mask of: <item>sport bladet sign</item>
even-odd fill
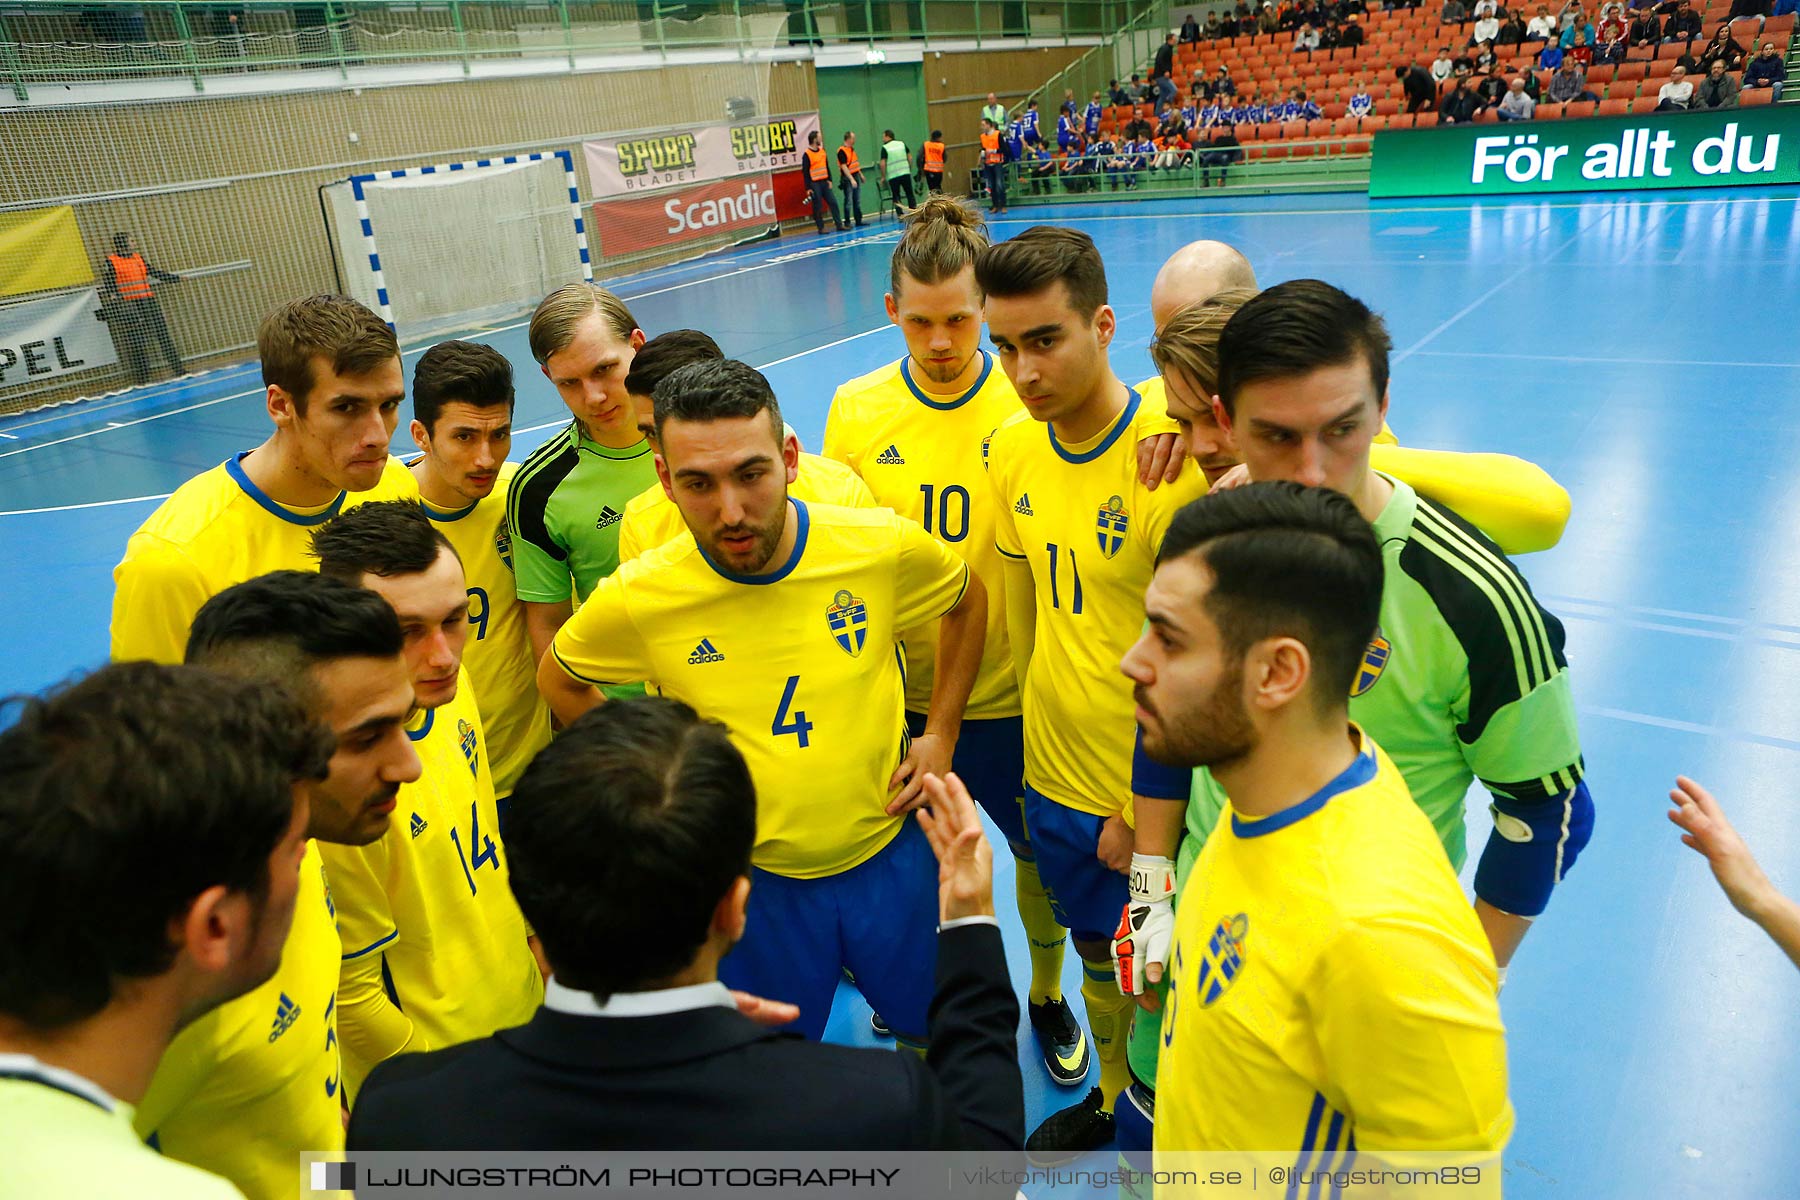
[[[1373,198],[1710,187],[1800,183],[1800,109],[1770,106],[1696,113],[1664,113],[1630,117],[1488,124],[1406,131],[1383,131],[1375,136],[1369,193]]]
[[[797,168],[809,135],[821,128],[817,112],[757,118],[751,121],[704,123],[657,133],[594,139],[582,144],[589,172],[591,195],[597,200],[761,172],[776,172]]]

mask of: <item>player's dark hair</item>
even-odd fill
[[[400,356],[396,334],[380,317],[360,302],[347,297],[323,294],[291,301],[270,312],[259,325],[257,340],[263,383],[280,387],[293,398],[297,413],[305,414],[314,382],[313,359],[324,358],[338,375],[365,376]]]
[[[1291,636],[1307,646],[1313,661],[1313,697],[1320,712],[1329,713],[1345,706],[1365,653],[1378,624],[1384,570],[1380,546],[1372,527],[1346,497],[1334,491],[1287,482],[1263,482],[1215,493],[1185,506],[1173,519],[1159,553],[1159,565],[1194,552],[1213,575],[1204,607],[1234,657],[1240,659],[1255,643],[1272,637]]]
[[[251,896],[259,921],[270,884],[269,858],[293,824],[295,782],[324,779],[335,742],[329,730],[311,721],[289,692],[187,666],[131,662],[110,665],[44,696],[0,699],[0,816],[0,1012],[38,1031],[59,1029],[103,1011],[126,981],[159,976],[170,968],[180,948],[169,934],[202,891],[218,886]]]
[[[439,343],[428,349],[415,367],[412,386],[414,417],[423,424],[429,434],[435,435],[437,420],[446,402],[459,402],[483,409],[504,406],[509,417],[514,413],[515,397],[512,365],[504,356],[489,345],[453,340]]]
[[[654,390],[653,403],[657,437],[662,441],[667,420],[709,422],[724,419],[751,417],[766,412],[779,442],[783,437],[783,420],[775,393],[761,372],[739,360],[721,359],[690,363],[669,374]]]
[[[418,501],[394,500],[363,503],[329,520],[312,534],[310,549],[319,562],[320,573],[356,585],[369,573],[383,578],[424,573],[436,563],[443,549],[457,553],[445,535],[432,523]]]
[[[1059,281],[1066,287],[1070,306],[1090,323],[1099,309],[1107,303],[1108,293],[1104,265],[1091,236],[1076,229],[1043,225],[1033,227],[1011,239],[989,246],[976,259],[976,282],[985,296],[1009,298],[1041,292]]]
[[[514,895],[545,949],[561,984],[602,997],[646,988],[687,968],[707,939],[714,911],[736,879],[749,874],[756,821],[756,797],[748,766],[721,726],[701,719],[688,705],[657,696],[611,701],[577,719],[531,761],[512,793],[506,837]]]
[[[228,588],[208,599],[191,622],[185,662],[232,677],[288,686],[316,713],[322,702],[312,689],[309,672],[316,665],[351,658],[392,659],[403,653],[404,640],[398,616],[379,594],[332,576],[292,570],[268,573]]]
[[[1365,304],[1341,290],[1319,280],[1305,279],[1276,284],[1241,306],[1226,325],[1219,338],[1219,396],[1228,414],[1235,416],[1236,395],[1246,384],[1301,376],[1323,368],[1347,365],[1359,359],[1367,365],[1377,403],[1388,389],[1391,340],[1382,319]]]
[[[646,342],[636,353],[625,381],[625,390],[632,395],[653,397],[659,384],[673,372],[693,362],[724,359],[723,352],[712,337],[702,331],[691,329],[677,329],[660,334]]]

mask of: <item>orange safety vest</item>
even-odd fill
[[[831,179],[831,160],[826,158],[824,150],[807,150],[806,155],[806,178],[811,179]]]
[[[110,253],[108,257],[113,268],[119,296],[127,300],[147,300],[153,298],[147,264],[141,254],[134,253],[128,257]]]
[[[941,174],[943,168],[945,153],[945,143],[928,141],[923,146],[925,157],[925,171]]]
[[[1005,160],[1000,148],[1000,136],[997,131],[992,133],[985,132],[981,134],[980,138],[983,149],[983,163],[991,165],[999,164]]]
[[[842,165],[843,172],[848,175],[856,175],[860,170],[860,165],[854,148],[847,145],[843,145],[839,148],[841,153],[846,157]]]

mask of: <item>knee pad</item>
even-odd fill
[[[1499,797],[1489,806],[1496,826],[1480,859],[1475,878],[1475,895],[1504,912],[1531,918],[1543,913],[1553,890],[1571,868],[1591,837],[1595,811],[1585,779],[1569,793],[1542,801],[1526,802]]]

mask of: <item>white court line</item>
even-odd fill
[[[264,389],[259,387],[136,419],[26,446],[0,453],[0,459],[39,450],[158,419],[261,393]],[[721,275],[701,277],[650,291],[622,297],[627,303],[780,265],[792,260],[792,255],[783,260],[767,262],[738,269]],[[881,235],[809,249],[809,253],[824,254],[871,243],[892,235]],[[483,335],[524,328],[530,323],[526,320],[484,330]],[[430,345],[422,345],[403,351],[402,358],[421,353]]]
[[[1800,751],[1800,741],[1746,731],[1734,730],[1607,707],[1578,705],[1577,710],[1581,715],[1607,718],[1660,729],[1698,734],[1707,737]]]
[[[0,510],[0,517],[31,515],[113,506],[166,499],[171,493],[164,494],[16,510]],[[765,370],[893,328],[892,323],[884,323],[877,327],[758,366],[758,370]],[[564,418],[514,430],[515,436],[563,426],[569,422]]]
[[[1133,221],[1166,220],[1172,217],[1200,215],[1212,218],[1341,215],[1378,215],[1408,213],[1465,213],[1473,211],[1495,211],[1508,206],[1503,204],[1483,205],[1470,204],[1447,206],[1411,206],[1284,210],[1224,209],[1208,209],[1198,213],[1165,214],[1147,213],[1089,215],[1070,218],[1079,221]],[[1537,204],[1530,207],[1551,210],[1578,210],[1600,203],[1628,202],[1647,205],[1689,206],[1705,204],[1736,205],[1770,203],[1800,203],[1800,196],[1726,197],[1715,199],[1653,199],[1634,193],[1623,193],[1616,200]],[[1205,199],[1203,197],[1171,197],[1157,197],[1164,201]],[[1019,217],[1018,221],[1030,221],[1032,217]]]
[[[1566,363],[1673,366],[1790,369],[1800,369],[1800,362],[1761,362],[1726,360],[1699,360],[1540,355],[1490,352],[1443,352],[1417,351],[1421,356],[1455,358],[1473,358],[1507,360],[1521,360]]]

